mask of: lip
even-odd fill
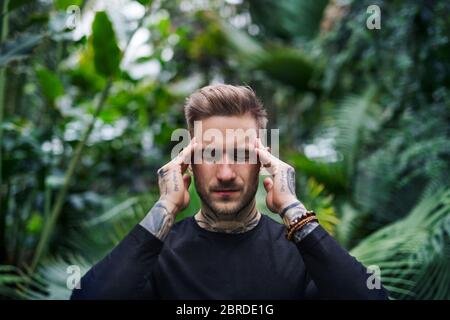
[[[234,195],[240,192],[238,191],[240,190],[214,190],[213,193],[221,196],[227,196]]]

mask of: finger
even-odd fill
[[[191,157],[195,147],[196,147],[197,143],[196,142],[196,138],[194,137],[190,142],[179,154],[175,159],[176,164],[181,166],[181,170],[183,174],[186,170],[191,161]]]
[[[256,149],[260,158],[261,163],[265,165],[269,165],[272,163],[273,159],[273,157],[267,149],[268,148],[264,146],[259,138],[256,141]]]
[[[190,195],[188,191],[186,190],[185,189],[184,196],[183,207],[185,208],[189,205],[190,199]]]
[[[188,174],[184,174],[183,177],[183,181],[185,189],[186,190],[188,190],[191,183],[191,176]]]
[[[273,212],[276,212],[274,211],[273,202],[273,180],[270,178],[268,177],[264,179],[263,184],[267,193],[266,198],[266,204],[269,209]]]
[[[161,168],[157,170],[158,177],[160,178],[164,178],[166,175],[168,171],[168,167],[166,166],[165,166],[161,167]]]
[[[273,181],[270,177],[266,177],[263,181],[264,189],[265,187],[266,192],[268,192],[272,189],[273,185]]]
[[[274,174],[274,166],[276,159],[273,155],[270,154],[262,144],[259,140],[257,143],[257,147],[255,149],[262,165],[272,174]]]

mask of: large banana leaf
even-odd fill
[[[242,65],[242,67],[251,71],[258,70],[263,72],[270,78],[276,80],[285,85],[290,86],[300,91],[304,91],[309,89],[313,89],[312,82],[313,76],[322,69],[322,64],[312,58],[303,50],[284,47],[265,48],[258,42],[243,31],[235,28],[222,21],[221,27],[229,46],[232,48],[232,52]]]
[[[328,0],[317,0],[313,1],[309,0],[276,1],[272,0],[251,0],[249,3],[250,14],[254,22],[263,28],[262,32],[269,36],[283,39],[288,41],[297,40],[310,40],[318,34],[320,25],[325,8],[328,4]]]

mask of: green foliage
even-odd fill
[[[104,77],[100,74],[96,72],[96,68],[94,64],[94,49],[91,41],[81,53],[79,58],[78,63],[75,69],[68,71],[71,74],[73,83],[78,87],[83,90],[97,92],[101,90],[105,85],[105,81]]]
[[[20,7],[27,4],[28,3],[32,2],[32,0],[15,0],[13,1],[8,1],[8,10],[11,11]]]
[[[195,215],[201,208],[201,201],[199,196],[195,188],[195,183],[193,175],[191,178],[191,184],[189,188],[190,200],[188,207],[178,214],[176,220],[179,221],[187,217]]]
[[[367,139],[368,131],[376,129],[376,122],[380,113],[379,108],[373,101],[374,94],[373,89],[369,89],[366,93],[360,96],[354,95],[343,98],[340,104],[336,108],[334,119],[331,120],[333,127],[337,129],[336,148],[342,154],[344,163],[345,172],[350,176],[354,172],[358,154],[361,150],[364,143]],[[346,178],[351,180],[351,177]]]
[[[151,4],[153,0],[136,0],[143,5],[149,5]]]
[[[43,39],[44,35],[38,34],[21,34],[21,35],[4,43],[1,44],[0,51],[0,67],[3,67],[12,62],[20,60],[26,58],[39,43]]]
[[[283,1],[251,0],[250,2],[250,11],[255,22],[264,28],[264,31],[268,36],[280,38],[284,40],[299,40],[310,39],[317,35],[324,10],[329,1],[325,0],[312,1],[304,0]]]
[[[450,157],[450,145],[447,137],[448,127],[443,112],[439,117],[439,110],[432,106],[429,110],[420,112],[416,118],[409,115],[403,116],[399,122],[399,128],[392,129],[385,131],[388,138],[383,147],[372,153],[359,163],[358,173],[355,183],[355,201],[362,210],[374,213],[373,224],[391,222],[405,215],[415,204],[419,195],[432,196],[437,190],[448,187],[449,178],[448,173],[450,169],[449,161]],[[426,122],[422,120],[430,111],[435,112],[436,116]],[[379,190],[374,194],[373,189]]]
[[[287,47],[270,47],[266,49],[240,30],[232,27],[225,23],[222,23],[221,31],[228,43],[234,50],[231,54],[236,55],[240,62],[247,68],[251,70],[264,72],[270,79],[276,80],[285,85],[290,86],[297,90],[302,91],[315,89],[312,82],[314,74],[322,70],[317,61],[313,61],[313,59],[302,51]]]
[[[450,253],[449,249],[450,241],[450,190],[438,192],[432,196],[422,199],[407,217],[379,230],[368,237],[351,250],[352,254],[366,265],[377,265],[381,271],[381,279],[393,298],[398,299],[410,298],[419,299],[450,299]]]
[[[316,182],[313,178],[307,180],[305,188],[302,188],[301,192],[302,194],[302,201],[306,208],[312,208],[315,212],[320,223],[331,235],[335,235],[335,228],[339,221],[337,214],[333,206],[333,195],[325,195],[325,186]]]
[[[308,57],[298,51],[290,49],[281,48],[281,49],[270,50],[264,55],[256,66],[256,69],[261,69],[271,78],[293,87],[298,90],[303,91],[312,87],[310,83],[314,70],[318,67],[313,64]]]
[[[45,68],[40,65],[36,70],[37,77],[43,94],[49,101],[53,101],[64,94],[64,89],[63,85],[59,79],[56,74]]]
[[[15,266],[9,265],[0,265],[0,295],[12,298],[22,298],[21,292],[16,288],[22,286],[30,283],[29,278]]]
[[[304,155],[296,152],[292,152],[287,155],[288,162],[293,164],[297,170],[307,177],[312,177],[320,183],[325,185],[327,189],[335,193],[344,193],[348,187],[348,182],[345,173],[344,167],[341,162],[329,163],[310,159]]]
[[[69,6],[73,5],[77,6],[81,6],[83,2],[83,0],[55,0],[54,3],[55,8],[59,10],[66,10]]]
[[[199,12],[197,15],[199,20],[202,24],[202,30],[193,40],[191,46],[190,44],[189,53],[192,58],[196,60],[208,60],[212,58],[223,58],[225,53],[223,44],[225,39],[223,31],[215,17],[209,14],[209,12]]]
[[[116,42],[115,32],[106,12],[97,12],[92,26],[92,36],[91,40],[94,51],[94,64],[97,72],[106,77],[111,77],[117,75],[121,59],[121,52]]]

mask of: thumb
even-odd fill
[[[263,182],[264,187],[266,191],[267,192],[268,192],[272,189],[273,185],[273,181],[270,177],[266,177]]]
[[[183,208],[181,209],[185,209],[189,204],[190,200],[189,187],[191,183],[191,176],[188,174],[184,174],[183,177],[183,181],[185,189],[184,189]]]
[[[266,204],[269,209],[270,210],[275,213],[276,212],[273,205],[273,191],[272,193],[273,185],[273,181],[271,178],[267,177],[263,180],[264,187],[267,193],[266,198]]]
[[[188,174],[184,174],[183,177],[183,181],[185,189],[186,190],[188,190],[191,183],[191,176]]]

